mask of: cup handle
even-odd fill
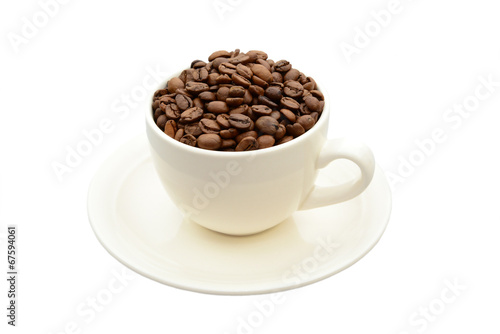
[[[343,138],[337,139],[327,140],[321,151],[316,164],[317,169],[323,168],[333,161],[339,159],[348,159],[355,163],[359,168],[361,172],[360,177],[353,181],[338,185],[332,186],[319,186],[315,185],[298,210],[306,210],[338,203],[354,198],[365,190],[372,180],[375,168],[375,160],[372,152],[370,148],[364,144]]]

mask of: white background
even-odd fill
[[[112,108],[141,84],[149,69],[160,68],[165,76],[218,49],[264,49],[274,61],[285,58],[301,71],[323,82],[332,100],[331,137],[346,136],[360,139],[371,146],[380,165],[395,177],[391,222],[379,243],[364,259],[345,271],[316,284],[285,293],[273,313],[249,333],[499,333],[500,291],[499,194],[500,86],[461,120],[444,120],[447,110],[466,101],[472,102],[481,77],[500,82],[499,8],[493,0],[456,1],[400,0],[399,12],[364,45],[358,44],[357,53],[347,58],[340,49],[343,42],[354,45],[357,29],[376,28],[371,12],[388,8],[389,0],[366,1],[303,1],[221,0],[227,10],[219,14],[212,1],[70,1],[61,5],[45,25],[14,48],[8,36],[22,36],[22,27],[43,9],[37,0],[2,2],[0,12],[1,27],[0,174],[1,269],[6,272],[6,224],[19,224],[19,269],[18,328],[6,326],[7,281],[0,283],[1,332],[38,333],[238,333],[238,319],[245,319],[256,310],[255,301],[270,300],[268,295],[242,297],[214,296],[183,291],[160,284],[133,273],[127,284],[95,317],[80,315],[76,309],[98,294],[124,267],[108,254],[96,239],[87,220],[86,194],[90,180],[102,162],[126,141],[144,132],[142,100],[122,119]],[[82,133],[98,127],[102,119],[111,119],[114,127],[82,162],[58,180],[51,164],[64,161],[68,146],[73,148],[86,137]],[[434,316],[417,324],[410,319],[430,306],[437,307],[447,281],[461,285],[460,292]],[[442,130],[445,138],[423,160],[415,141],[427,140],[437,128]],[[398,170],[411,157],[418,162],[401,174]]]

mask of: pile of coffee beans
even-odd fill
[[[185,144],[209,150],[234,151],[245,151],[266,148],[285,143],[303,134],[315,125],[324,108],[324,96],[317,88],[315,81],[296,69],[286,60],[273,62],[265,52],[253,50],[244,53],[237,49],[232,52],[222,50],[212,53],[208,58],[208,62],[194,59],[189,69],[184,70],[180,75],[169,80],[166,87],[155,92],[152,106],[155,123],[167,135]]]

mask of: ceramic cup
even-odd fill
[[[146,107],[146,128],[153,162],[160,181],[172,200],[187,218],[211,230],[232,235],[247,235],[260,232],[279,224],[298,210],[305,210],[339,203],[353,198],[363,192],[372,180],[375,164],[372,152],[366,145],[347,139],[327,139],[330,112],[328,94],[318,82],[318,89],[326,96],[324,109],[317,123],[303,135],[284,144],[260,150],[240,152],[212,151],[186,145],[171,138],[158,128],[154,121],[151,106],[153,91]],[[315,180],[319,170],[337,159],[348,159],[356,164],[361,172],[356,180],[349,180],[343,184],[325,187],[315,186]],[[157,89],[165,88],[168,78]]]

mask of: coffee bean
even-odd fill
[[[217,95],[217,100],[221,101],[225,101],[229,95],[229,92],[230,88],[226,87],[221,87],[217,90],[216,97]]]
[[[230,88],[228,94],[229,97],[243,97],[245,94],[246,89],[240,86],[233,86],[231,87]]]
[[[212,113],[204,113],[203,116],[203,118],[214,120],[216,119],[216,115]]]
[[[170,137],[173,139],[177,131],[177,125],[175,121],[173,120],[168,120],[166,123],[164,132]]]
[[[230,127],[229,120],[229,115],[227,114],[218,114],[216,118],[216,122],[218,123],[220,127],[226,129]]]
[[[276,140],[279,140],[285,136],[286,132],[286,127],[284,125],[280,124],[279,127],[276,132],[274,136]]]
[[[185,83],[189,82],[194,80],[194,76],[193,75],[194,69],[190,69],[192,68],[184,70],[183,70],[179,76],[180,79]]]
[[[291,69],[292,65],[287,61],[285,60],[281,60],[277,62],[276,62],[274,66],[274,69],[279,72],[287,72]]]
[[[311,112],[316,112],[320,111],[320,101],[315,97],[311,95],[305,98],[304,101],[306,105]]]
[[[257,140],[259,148],[260,149],[271,147],[273,146],[275,142],[275,138],[273,136],[269,135],[263,135],[259,137],[258,136]]]
[[[285,118],[291,122],[295,122],[296,120],[296,116],[292,111],[283,108],[283,109],[280,110],[280,112]]]
[[[235,73],[236,73],[236,66],[230,63],[224,63],[220,64],[218,69],[220,73],[229,75],[230,76]]]
[[[184,135],[184,131],[186,130],[182,129],[178,129],[174,137],[175,140],[180,141],[180,140]]]
[[[263,105],[253,105],[251,108],[252,112],[258,117],[263,116],[268,116],[272,113],[272,109],[270,107]]]
[[[318,90],[311,90],[310,93],[319,100],[324,100],[324,96],[323,93]]]
[[[283,97],[280,101],[282,107],[286,109],[294,110],[298,110],[300,106],[300,104],[294,99],[290,97]]]
[[[277,72],[272,72],[273,82],[283,83],[282,82],[284,81],[283,75],[282,77],[281,73]]]
[[[175,91],[179,88],[184,88],[184,83],[180,78],[176,77],[170,79],[167,84],[167,88],[169,93],[175,93]]]
[[[268,83],[272,82],[272,77],[271,73],[267,68],[262,65],[258,64],[255,64],[251,69],[254,75]]]
[[[234,64],[232,65],[237,65],[241,63],[241,64],[245,64],[251,61],[251,58],[246,54],[241,53],[234,57],[229,59],[229,63]]]
[[[232,148],[236,147],[236,141],[232,139],[222,139],[222,141],[221,148],[223,149]]]
[[[233,108],[238,106],[242,104],[243,102],[243,98],[239,97],[234,98],[230,97],[229,96],[226,100],[226,102],[227,106]]]
[[[272,117],[277,120],[279,120],[281,118],[281,114],[280,112],[275,110],[276,111],[271,111],[273,112],[269,115]]]
[[[278,104],[277,104],[271,100],[271,99],[266,96],[258,96],[258,98],[257,99],[259,104],[265,105],[271,108],[277,108],[278,106]]]
[[[280,145],[288,142],[294,139],[294,137],[292,136],[286,136],[282,138],[282,139],[277,142],[277,145]]]
[[[192,107],[183,112],[182,113],[180,117],[180,121],[184,123],[189,123],[198,121],[202,118],[203,114],[203,109],[195,107]]]
[[[297,122],[303,127],[305,131],[307,131],[313,127],[315,123],[315,121],[311,115],[303,115],[298,118]]]
[[[235,150],[238,151],[246,151],[255,150],[259,148],[258,143],[256,139],[252,137],[247,137],[243,139],[242,139],[236,147]]]
[[[203,133],[199,125],[199,123],[189,123],[191,124],[186,124],[184,128],[185,134],[189,134],[194,136],[196,137]]]
[[[165,95],[160,97],[158,100],[160,103],[160,107],[161,105],[161,104],[165,104],[174,103],[176,99],[169,95]]]
[[[222,145],[222,141],[221,137],[217,134],[209,134],[203,133],[205,134],[202,134],[198,137],[197,142],[198,147],[210,150],[215,150],[219,149]]]
[[[165,115],[164,111],[160,108],[158,108],[154,111],[154,115],[153,115],[155,122],[156,122],[158,118],[162,115]]]
[[[297,137],[305,133],[305,129],[303,128],[301,124],[297,123],[287,125],[286,128],[288,134],[292,136]]]
[[[264,52],[259,50],[251,50],[247,52],[247,54],[251,54],[252,53],[256,54],[256,58],[266,60],[268,57],[267,53]]]
[[[252,122],[250,118],[249,117],[242,114],[234,114],[230,115],[229,120],[230,125],[237,129],[242,130],[246,130],[250,128],[252,124]]]
[[[259,118],[258,118],[255,124],[259,131],[265,134],[272,135],[274,135],[278,129],[279,128],[279,124],[277,120],[270,116],[263,116]]]
[[[207,84],[210,86],[216,85],[217,83],[216,79],[221,75],[217,72],[213,72],[215,73],[210,73],[207,79]]]
[[[194,70],[192,74],[195,81],[206,81],[208,78],[209,73],[208,73],[207,69],[203,67],[204,68],[198,68]]]
[[[196,60],[192,61],[190,68],[191,67],[192,68],[196,68],[205,67],[207,65],[204,61],[200,60]]]
[[[226,102],[222,101],[210,101],[206,106],[207,110],[216,114],[225,113],[227,113],[229,110],[228,106],[227,106]]]
[[[269,98],[274,101],[279,102],[280,100],[283,96],[280,87],[276,86],[269,86],[265,91],[265,96]]]
[[[167,122],[167,116],[163,114],[164,115],[160,115],[156,121],[157,126],[162,130],[164,130],[165,126],[165,125]]]
[[[236,108],[232,109],[229,113],[229,115],[236,114],[244,114],[248,116],[248,109],[249,109],[248,105],[244,104],[242,105],[241,105]]]
[[[192,99],[186,96],[181,94],[177,94],[175,98],[176,104],[178,105],[179,109],[183,111],[192,107],[193,107],[193,103]]]
[[[317,112],[312,112],[310,115],[313,119],[315,123],[317,122],[319,117],[319,113]]]
[[[193,100],[193,107],[197,107],[202,109],[204,108],[204,104],[200,98],[198,97],[194,99]]]
[[[284,93],[289,96],[295,98],[302,96],[304,89],[302,85],[297,81],[286,81],[284,85]]]
[[[231,77],[229,75],[225,74],[221,75],[219,75],[216,79],[216,83],[219,84],[228,84],[232,82]]]
[[[271,65],[265,60],[261,59],[257,59],[256,62],[256,63],[261,65],[265,67],[267,70],[271,72]]]
[[[238,64],[236,67],[236,72],[243,77],[250,80],[252,78],[253,74],[252,70],[249,67],[242,64]]]
[[[208,58],[209,61],[211,61],[217,58],[222,57],[227,58],[231,57],[231,53],[228,53],[230,52],[224,50],[220,50],[220,51],[213,52]]]
[[[180,140],[181,143],[186,144],[192,146],[196,146],[197,140],[197,138],[192,135],[188,134],[185,134]]]
[[[234,84],[242,86],[246,88],[248,88],[251,84],[251,83],[248,79],[237,73],[233,73],[231,77]]]
[[[252,130],[253,131],[247,131],[242,133],[237,136],[236,135],[236,140],[238,143],[243,139],[247,137],[252,137],[256,139],[257,139],[258,135],[258,133],[257,132]]]
[[[220,136],[224,139],[229,139],[234,138],[240,133],[234,128],[228,128],[230,129],[221,130],[220,132]]]
[[[177,105],[174,103],[169,103],[168,105],[164,105],[165,107],[164,111],[168,119],[171,119],[176,120],[180,118],[181,112]]]
[[[246,104],[250,104],[252,102],[253,98],[252,94],[247,90],[246,89],[245,94],[243,97],[243,103]]]
[[[194,94],[198,94],[204,91],[208,91],[209,90],[209,86],[206,83],[191,81],[186,83],[185,89],[189,92]]]
[[[200,93],[198,96],[201,100],[206,101],[215,101],[217,98],[216,94],[214,92],[208,91],[207,91]]]
[[[214,133],[219,133],[220,131],[220,127],[218,123],[215,120],[204,118],[200,120],[199,125],[200,128],[202,132],[207,134]]]
[[[286,81],[292,80],[296,82],[300,75],[300,72],[296,69],[291,68],[288,72],[287,71],[283,77],[283,80]]]
[[[262,79],[257,76],[254,75],[252,78],[252,82],[256,85],[260,86],[264,88],[267,88],[269,85],[269,83]]]

